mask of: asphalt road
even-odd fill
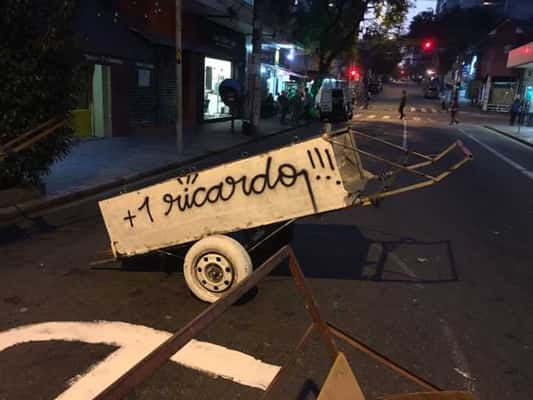
[[[533,247],[530,240],[533,223],[533,150],[481,127],[488,119],[497,117],[460,113],[461,124],[449,127],[447,113],[438,111],[438,101],[423,99],[416,84],[387,86],[367,110],[357,110],[352,127],[426,153],[435,153],[456,139],[462,139],[474,154],[475,160],[439,185],[388,199],[378,207],[354,208],[299,220],[295,227],[292,243],[324,318],[442,388],[474,391],[481,399],[533,399]],[[132,361],[116,349],[129,346],[136,357],[168,332],[175,332],[207,306],[189,295],[178,262],[170,258],[145,257],[123,265],[116,263],[98,269],[88,266],[109,247],[106,232],[94,200],[0,230],[0,351],[0,399],[49,399],[57,397],[75,399],[101,386],[106,377]],[[283,364],[310,321],[285,267],[263,280],[258,289],[196,339],[224,347],[193,349],[188,361],[169,362],[128,397],[134,399],[259,399],[263,392],[246,380],[251,367],[233,359],[226,351],[231,348],[275,366]],[[325,376],[330,361],[317,336],[312,338],[275,394],[276,399],[314,399]],[[420,390],[412,384],[341,343],[368,399],[384,394]],[[251,154],[295,140],[293,133],[257,144],[247,150]],[[232,365],[237,383],[212,376],[215,363]],[[409,91],[406,122],[398,120],[396,111],[401,88]],[[240,156],[237,151],[206,162],[199,167]],[[254,364],[266,382],[272,367]],[[314,132],[311,128],[296,133],[300,138]],[[69,324],[32,326],[51,322],[73,322]],[[29,326],[26,330],[8,331],[21,326]]]

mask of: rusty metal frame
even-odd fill
[[[94,398],[94,400],[117,400],[122,398],[139,385],[167,361],[179,350],[221,316],[227,309],[268,275],[285,260],[288,259],[290,271],[296,286],[303,298],[312,321],[289,358],[278,372],[266,390],[263,399],[269,399],[285,373],[293,364],[309,337],[314,331],[318,332],[333,362],[336,358],[339,352],[334,336],[344,341],[354,348],[363,352],[392,370],[429,391],[440,391],[441,389],[395,363],[359,340],[355,339],[339,329],[323,320],[310,290],[306,283],[305,278],[294,252],[290,246],[284,246],[267,260],[247,278],[231,291],[206,309],[135,365],[115,382]]]
[[[367,206],[375,204],[381,199],[402,193],[419,189],[433,185],[440,182],[465,164],[473,159],[473,155],[460,139],[456,141],[437,154],[432,156],[409,150],[380,138],[347,128],[346,128],[322,135],[325,140],[334,145],[350,150],[368,158],[381,162],[396,169],[386,172],[380,176],[373,175],[371,179],[388,178],[403,172],[409,173],[426,179],[420,182],[390,190],[384,189],[380,192],[369,195],[357,197],[353,204]],[[366,151],[360,150],[356,145],[350,146],[333,139],[336,137],[345,133],[350,132],[368,139],[382,144],[399,151],[408,156],[412,155],[423,159],[424,161],[409,165],[403,165]],[[459,149],[463,155],[463,158],[446,169],[442,170],[438,175],[432,175],[418,170],[436,163],[443,159],[455,149]]]
[[[22,134],[12,139],[4,144],[0,144],[0,161],[6,158],[10,153],[17,153],[30,147],[35,143],[41,140],[66,124],[68,120],[59,120],[55,118],[52,118]]]

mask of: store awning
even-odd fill
[[[507,64],[507,68],[526,68],[533,69],[533,41],[527,44],[514,49],[509,52]]]
[[[285,73],[291,76],[292,77],[293,76],[302,79],[307,79],[310,78],[306,75],[292,71],[289,69],[284,68],[282,67],[269,64],[262,64],[266,67],[274,69]]]

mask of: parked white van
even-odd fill
[[[324,79],[315,99],[315,104],[320,114],[320,119],[336,120],[341,119],[346,121],[352,118],[352,90],[345,81],[328,78]]]

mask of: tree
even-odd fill
[[[367,69],[371,69],[375,74],[382,75],[389,75],[396,71],[399,63],[402,58],[399,42],[396,38],[390,38],[385,35],[377,33],[372,33],[363,37],[363,39],[358,47],[358,55],[359,63]]]
[[[498,16],[485,7],[475,7],[466,9],[460,8],[456,8],[434,17],[429,13],[421,13],[414,18],[409,28],[409,32],[408,37],[412,39],[424,40],[430,38],[434,39],[439,52],[439,68],[441,73],[446,73],[452,68],[457,58],[458,57],[475,50],[491,30],[497,24]]]
[[[69,0],[3,0],[0,4],[0,81],[0,143],[4,143],[20,135],[50,118],[68,118],[70,110],[75,107],[81,88],[85,83],[80,77],[82,71],[81,56],[76,47],[72,24],[74,16],[74,3]],[[11,155],[0,164],[0,189],[30,183],[39,183],[41,175],[47,173],[53,161],[68,154],[72,130],[66,126],[24,151]]]
[[[398,27],[403,21],[408,10],[409,0],[309,0],[300,2],[296,10],[295,27],[295,37],[307,47],[316,49],[318,60],[318,71],[319,79],[315,81],[319,87],[322,78],[329,73],[332,62],[346,54],[353,54],[357,42],[359,38],[361,25],[367,15],[373,15],[375,19],[373,24],[374,30],[377,26],[381,32]]]

